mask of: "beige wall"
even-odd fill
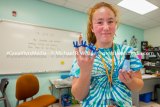
[[[153,29],[144,30],[144,40],[150,42],[148,43],[155,47],[158,46],[160,46],[160,25],[159,27],[151,28]]]

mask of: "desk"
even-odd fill
[[[142,94],[150,92],[154,93],[154,87],[156,84],[160,84],[160,77],[157,77],[153,75],[145,75],[147,74],[143,75],[142,76],[144,82],[144,86],[140,92],[132,92],[132,98],[133,104],[137,107],[139,107],[139,95]]]
[[[58,93],[59,99],[59,107],[63,106],[61,104],[61,100],[62,90],[64,89],[68,89],[68,93],[70,93],[71,83],[70,85],[66,84],[68,85],[62,85],[54,84],[54,80],[51,79],[49,80],[51,84],[51,92],[53,96],[53,92],[55,88],[56,89],[60,92]]]

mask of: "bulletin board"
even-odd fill
[[[1,20],[0,23],[0,74],[9,74],[37,72],[54,72],[69,71],[71,68],[73,60],[75,56],[73,45],[73,41],[77,40],[80,34],[80,32],[69,31],[60,29],[51,28],[39,26],[17,22]]]

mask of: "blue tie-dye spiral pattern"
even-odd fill
[[[118,105],[121,107],[131,107],[132,103],[131,94],[130,90],[118,79],[119,71],[122,67],[124,62],[125,56],[125,54],[130,52],[131,54],[130,64],[131,68],[132,71],[135,72],[141,69],[142,67],[141,61],[138,59],[135,53],[133,53],[133,48],[124,45],[114,44],[114,55],[115,63],[114,61],[115,66],[113,76],[113,84],[111,88],[106,75],[106,72],[104,68],[103,64],[99,56],[96,56],[93,66],[90,87],[88,95],[82,102],[82,106],[85,107],[105,107],[110,104],[108,104],[110,100],[112,100]],[[111,56],[112,48],[106,48],[108,49],[103,48],[99,48],[99,53],[101,53],[103,58],[104,58],[106,63],[108,67],[109,72],[111,71],[112,63],[111,64],[112,58],[112,54]],[[78,78],[80,73],[80,69],[75,60],[72,66],[72,68],[70,74],[75,77]]]

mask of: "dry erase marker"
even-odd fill
[[[123,65],[123,69],[127,71],[131,70],[130,69],[130,53],[127,53],[125,56],[125,60]]]

